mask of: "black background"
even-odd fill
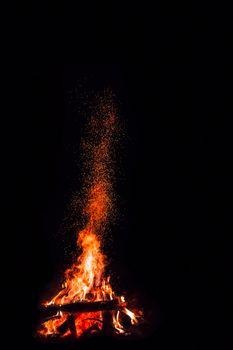
[[[15,27],[6,45],[14,49],[10,59],[2,69],[6,82],[4,86],[6,108],[3,113],[2,208],[6,222],[2,228],[2,264],[3,300],[7,315],[4,319],[5,335],[9,343],[28,345],[32,348],[43,347],[33,337],[38,317],[37,304],[49,284],[69,261],[69,235],[59,232],[71,194],[80,187],[79,142],[82,128],[85,124],[85,100],[108,86],[114,91],[119,102],[119,116],[125,123],[128,137],[119,153],[119,164],[117,186],[120,218],[112,233],[113,241],[108,249],[112,259],[112,268],[119,279],[118,288],[139,295],[147,310],[152,309],[151,335],[137,342],[138,347],[151,346],[167,349],[174,348],[199,349],[204,344],[219,340],[222,348],[227,340],[225,333],[230,327],[224,315],[228,309],[227,296],[230,284],[232,259],[230,240],[232,225],[232,92],[230,69],[230,53],[231,29],[227,20],[216,22],[210,13],[205,11],[199,13],[193,8],[185,14],[175,13],[173,8],[167,13],[160,9],[147,16],[136,7],[136,13],[115,7],[107,18],[100,11],[91,14],[89,19],[95,29],[76,27],[77,17],[57,9],[48,15],[42,10],[31,11],[35,15],[14,15],[20,25]],[[76,53],[67,62],[79,61],[76,57],[86,55],[84,62],[122,62],[118,63],[59,63],[61,56],[71,50]],[[97,345],[135,347],[135,342],[117,343],[102,339]],[[57,24],[70,18],[67,31],[54,29],[52,23]],[[50,32],[40,31],[42,12],[46,25],[51,24]],[[109,28],[109,39],[102,38]],[[100,13],[107,21],[101,21]],[[93,344],[86,342],[83,348]]]

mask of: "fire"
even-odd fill
[[[83,211],[83,216],[86,222],[84,227],[77,235],[77,245],[82,248],[82,253],[77,258],[75,262],[64,272],[64,282],[61,289],[52,299],[45,302],[44,306],[46,310],[52,307],[58,307],[57,313],[44,321],[38,331],[41,336],[53,336],[66,337],[72,335],[78,337],[88,332],[92,334],[103,330],[106,319],[111,320],[112,334],[126,333],[121,322],[121,315],[124,314],[128,316],[133,326],[138,322],[138,315],[126,308],[126,302],[124,296],[116,296],[110,283],[110,276],[105,277],[105,269],[107,261],[106,257],[102,251],[102,235],[112,212],[112,151],[115,138],[117,131],[117,121],[115,109],[111,100],[105,97],[100,99],[96,114],[90,120],[88,127],[88,132],[82,143],[83,151],[84,155],[85,171],[84,183],[85,203]],[[117,308],[114,310],[102,310],[87,312],[69,312],[59,310],[59,307],[71,304],[86,302],[91,303],[96,302],[113,301],[117,300]]]

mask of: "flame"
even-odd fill
[[[134,313],[125,307],[126,303],[123,296],[119,297],[116,296],[110,284],[110,277],[105,277],[106,258],[102,251],[102,238],[101,234],[104,230],[110,214],[112,212],[112,148],[117,128],[116,112],[111,100],[105,98],[100,101],[97,114],[90,119],[87,137],[82,142],[85,157],[84,162],[88,171],[84,181],[84,188],[86,205],[84,206],[83,215],[86,221],[86,225],[77,235],[77,245],[82,248],[82,253],[77,258],[75,262],[64,272],[64,282],[60,291],[50,300],[45,302],[45,306],[66,304],[75,302],[112,300],[117,297],[122,310],[112,311],[112,324],[117,334],[125,332],[120,320],[120,316],[121,312],[125,313],[130,319],[132,324],[137,324],[137,319]],[[74,319],[77,337],[81,336],[86,331],[90,329],[91,333],[100,331],[103,326],[103,311],[84,313],[75,314]],[[44,322],[38,333],[44,336],[53,335],[58,335],[64,337],[71,335],[70,329],[59,335],[59,329],[67,320],[70,314],[60,312],[52,318]]]

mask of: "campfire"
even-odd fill
[[[142,311],[132,307],[124,295],[116,295],[112,287],[110,276],[106,276],[107,258],[102,250],[103,238],[106,231],[107,225],[113,214],[113,157],[114,144],[119,134],[116,110],[110,96],[102,96],[99,100],[95,112],[88,122],[87,131],[82,141],[82,150],[84,161],[84,166],[82,198],[82,217],[83,227],[77,233],[77,245],[82,252],[65,272],[62,285],[53,298],[42,303],[41,308],[41,320],[37,332],[40,337],[49,339],[80,338],[101,334],[119,336],[132,334],[142,320]]]

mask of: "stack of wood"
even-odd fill
[[[74,314],[76,315],[79,313],[86,313],[102,311],[103,315],[103,319],[95,321],[102,322],[102,326],[101,333],[105,335],[111,335],[114,333],[115,329],[112,322],[113,318],[112,316],[112,312],[122,309],[122,303],[117,299],[106,301],[84,302],[77,302],[66,304],[57,305],[53,304],[42,308],[41,312],[42,316],[42,323],[52,319],[61,317],[59,314],[60,312],[67,313],[67,317],[63,324],[60,325],[57,329],[58,334],[63,335],[69,330],[71,334],[71,337],[77,337],[75,322],[75,318]],[[95,324],[83,333],[82,337],[88,336],[90,334],[94,331],[100,331],[96,322]]]

